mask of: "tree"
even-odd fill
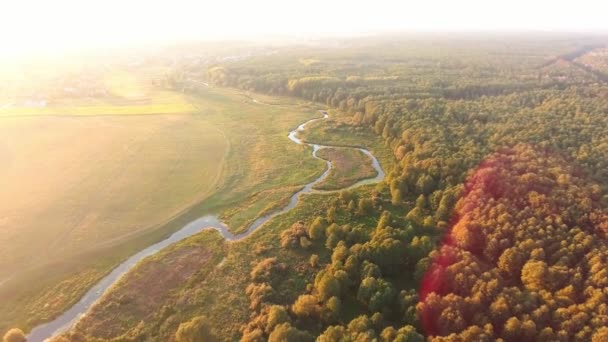
[[[367,215],[371,213],[373,209],[373,203],[371,199],[367,198],[361,198],[358,203],[358,207],[357,214],[362,216]]]
[[[241,338],[240,342],[261,342],[266,341],[266,336],[265,338],[264,333],[261,329],[257,328],[258,329],[249,330],[244,332],[242,337]]]
[[[210,326],[207,322],[207,317],[199,316],[194,318],[187,322],[180,324],[176,333],[175,338],[177,342],[197,342],[214,341],[218,341],[218,338],[214,335]]]
[[[337,319],[340,317],[341,307],[342,307],[341,300],[337,297],[333,296],[335,297],[330,297],[325,306],[328,312],[329,316],[333,319]]]
[[[516,340],[521,336],[522,332],[522,326],[521,322],[518,318],[514,317],[510,317],[507,321],[504,326],[503,331],[503,336],[507,341],[511,341]]]
[[[599,329],[592,335],[592,342],[603,342],[608,341],[608,327],[603,327]]]
[[[378,279],[371,277],[367,277],[362,281],[357,294],[357,299],[366,304],[372,312],[379,312],[386,308],[391,304],[392,304],[395,298],[395,292],[393,286],[382,278]]]
[[[302,221],[297,221],[299,222],[294,223],[290,228],[281,232],[280,239],[281,247],[286,248],[290,248],[294,249],[301,245],[301,241],[302,237],[307,237],[307,231],[306,227]]]
[[[333,223],[335,222],[336,218],[336,210],[337,210],[335,205],[331,205],[327,210],[326,216],[327,218],[328,223],[332,224]]]
[[[255,310],[260,310],[264,303],[269,301],[275,296],[275,292],[271,285],[267,283],[250,283],[246,289],[246,293],[249,297],[250,301],[250,309]]]
[[[498,265],[499,269],[509,276],[512,277],[519,278],[521,271],[523,265],[525,261],[525,256],[517,247],[513,247],[505,250],[500,257],[498,261]]]
[[[348,203],[352,200],[354,199],[353,194],[349,191],[345,190],[341,190],[339,194],[339,198],[342,202],[343,203]]]
[[[12,328],[14,329],[11,329],[5,334],[3,338],[3,342],[26,342],[26,338],[24,332],[21,330],[16,328]]]
[[[398,330],[396,335],[392,341],[395,342],[424,342],[425,340],[424,336],[418,333],[414,327],[410,325],[405,325],[407,326],[404,326]]]
[[[278,263],[276,257],[271,258],[267,258],[262,260],[255,265],[250,273],[251,280],[258,282],[270,281],[272,273],[283,271],[286,267],[283,263]]]
[[[390,212],[386,211],[384,211],[381,216],[376,227],[376,229],[381,229],[385,228],[390,225],[391,217]]]
[[[318,300],[316,296],[312,295],[308,295],[300,295],[292,307],[292,311],[299,317],[316,317],[319,311]]]
[[[435,183],[432,177],[426,174],[423,174],[423,175],[419,177],[416,183],[417,190],[421,193],[425,195],[429,194],[433,191],[435,187]]]
[[[340,285],[339,281],[335,278],[328,272],[326,272],[315,286],[320,300],[325,301],[331,297],[340,295]]]
[[[276,305],[272,305],[268,310],[267,325],[266,323],[265,331],[268,333],[272,332],[277,325],[287,322],[291,322],[289,316],[286,310],[283,306]]]
[[[311,239],[316,241],[325,238],[325,231],[326,225],[324,221],[321,217],[317,217],[310,225],[308,228],[308,234]]]
[[[282,323],[275,328],[269,336],[268,342],[304,342],[313,341],[313,337],[308,333],[300,330],[294,327],[289,323]]]
[[[540,290],[545,288],[549,273],[548,268],[546,263],[542,261],[528,261],[523,267],[521,276],[521,280],[524,285],[528,288],[532,290]]]
[[[318,338],[317,341],[320,342],[328,342],[343,341],[347,340],[346,338],[347,334],[346,329],[342,326],[337,325],[339,326],[331,326],[326,329]]]
[[[400,189],[396,188],[395,190],[391,189],[391,203],[396,206],[401,204],[403,201],[402,193]]]

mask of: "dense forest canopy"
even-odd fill
[[[608,212],[602,204],[600,187],[587,179],[583,171],[555,152],[536,147],[519,145],[514,148],[500,151],[484,160],[469,178],[462,197],[456,206],[454,223],[441,248],[432,254],[433,261],[421,285],[421,303],[417,306],[426,332],[435,337],[433,341],[472,340],[490,340],[498,336],[506,341],[605,340],[608,322],[607,292],[608,230]]]

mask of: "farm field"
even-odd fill
[[[233,90],[204,88],[193,94],[182,95],[196,111],[191,114],[155,115],[108,115],[104,112],[91,112],[86,116],[48,116],[40,114],[26,117],[13,116],[0,119],[0,155],[8,166],[1,171],[0,226],[4,233],[0,242],[2,253],[0,268],[0,329],[17,324],[27,329],[38,322],[50,319],[71,305],[97,280],[123,259],[205,213],[217,213],[238,231],[262,213],[280,204],[302,185],[318,176],[323,171],[324,163],[311,157],[308,149],[288,142],[287,132],[315,114],[315,109],[290,101],[274,106],[259,104]],[[32,282],[40,278],[50,264],[55,273],[43,277],[44,281]],[[126,106],[123,110],[133,114],[137,107]],[[243,204],[245,210],[237,210]]]

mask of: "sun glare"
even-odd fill
[[[250,1],[237,0],[219,1],[201,1],[185,0],[168,2],[134,0],[82,1],[68,0],[46,1],[38,0],[10,1],[3,3],[0,24],[0,54],[5,57],[26,54],[51,54],[70,49],[112,46],[156,41],[205,39],[252,38],[267,35],[325,33],[357,33],[365,31],[431,30],[596,30],[608,28],[603,16],[607,5],[599,1],[581,0],[574,8],[569,1],[529,1],[519,0],[503,2],[475,0],[455,1],[434,0],[428,1],[408,1],[378,0],[372,6],[367,2],[311,0],[304,4],[274,0]]]

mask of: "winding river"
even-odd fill
[[[368,149],[315,144],[305,142],[298,138],[298,133],[304,130],[307,124],[317,121],[327,119],[328,115],[326,111],[322,111],[323,117],[308,120],[289,133],[288,138],[293,142],[300,145],[307,145],[313,148],[312,156],[318,159],[324,160],[327,166],[323,174],[316,179],[306,185],[292,196],[288,205],[282,208],[258,218],[249,226],[245,232],[235,235],[229,231],[228,227],[214,215],[207,215],[190,222],[167,238],[142,250],[129,258],[114,269],[96,284],[74,305],[54,320],[34,328],[27,337],[28,342],[41,342],[57,335],[74,325],[105,292],[142,259],[154,254],[166,247],[181,240],[207,229],[216,229],[227,241],[237,241],[245,238],[271,219],[288,211],[295,207],[301,195],[308,193],[318,193],[322,194],[339,192],[344,189],[330,190],[317,190],[312,188],[318,183],[324,180],[328,175],[331,169],[331,162],[317,156],[317,152],[321,149],[335,147],[357,149],[371,158],[374,169],[378,172],[375,177],[359,181],[345,189],[353,188],[363,185],[377,183],[384,179],[385,174],[376,157]]]

